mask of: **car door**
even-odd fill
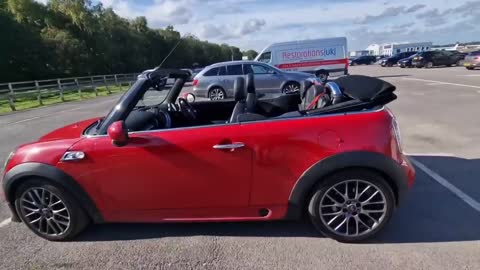
[[[281,85],[283,81],[279,74],[272,68],[266,65],[260,64],[244,64],[244,74],[252,73],[254,74],[256,91],[258,93],[266,94],[267,93],[277,93],[281,91]]]
[[[241,144],[241,137],[238,133],[238,124],[226,124],[218,126],[195,127],[133,133],[129,134],[129,143],[122,147],[113,146],[108,136],[100,136],[88,138],[94,146],[92,151],[86,153],[90,163],[85,169],[84,175],[91,181],[96,181],[97,191],[103,200],[102,207],[108,212],[124,211],[128,212],[169,209],[173,211],[183,209],[213,209],[237,207],[244,207],[248,205],[251,183],[252,151]]]
[[[434,52],[433,53],[431,57],[434,65],[434,66],[445,65],[446,63],[446,58],[442,51],[436,51]]]
[[[244,75],[243,70],[242,64],[234,64],[232,65],[227,65],[226,68],[226,74],[223,78],[224,87],[228,92],[233,94],[233,92],[234,82],[237,77],[242,76]]]

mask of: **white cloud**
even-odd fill
[[[151,28],[165,27],[170,24],[183,33],[189,33],[212,42],[225,42],[243,49],[260,49],[272,42],[338,36],[347,36],[350,49],[362,49],[370,42],[429,41],[436,43],[449,43],[457,41],[470,41],[480,35],[480,27],[469,27],[473,25],[480,25],[480,0],[403,0],[399,2],[385,2],[385,0],[340,0],[336,1],[286,0],[95,0],[102,2],[107,7],[111,7],[120,15],[131,19],[141,15],[146,17]],[[431,13],[423,17],[419,15],[437,9],[436,13]],[[41,2],[46,0],[35,0]]]

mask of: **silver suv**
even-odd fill
[[[298,72],[286,72],[264,63],[253,61],[233,61],[229,62],[224,62],[211,65],[203,69],[200,73],[195,76],[193,84],[193,92],[196,96],[209,98],[211,100],[220,100],[233,97],[233,90],[234,80],[240,76],[246,76],[246,74],[253,73],[255,77],[256,92],[260,94],[285,93],[299,91],[301,83],[306,79],[316,79],[313,74]]]

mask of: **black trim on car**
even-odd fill
[[[408,189],[407,182],[408,181],[406,173],[398,163],[388,157],[378,153],[363,151],[356,151],[342,153],[323,159],[312,166],[302,175],[295,185],[290,195],[286,219],[299,219],[305,211],[305,207],[313,187],[328,176],[343,169],[354,168],[363,168],[375,170],[383,175],[392,187],[396,197],[397,205],[403,198]]]
[[[64,188],[74,196],[80,204],[81,207],[85,210],[95,223],[103,223],[103,218],[95,204],[82,187],[69,175],[57,168],[46,164],[29,162],[31,163],[23,163],[16,166],[9,170],[4,179],[4,189],[6,198],[8,203],[13,206],[15,189],[21,182],[27,178],[34,177],[39,177],[47,179]],[[13,213],[13,217],[19,217],[14,208],[10,207]]]

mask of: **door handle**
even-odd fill
[[[245,144],[241,142],[235,142],[237,143],[227,144],[218,144],[213,146],[213,149],[222,150],[227,150],[234,151],[236,149],[245,147]]]

